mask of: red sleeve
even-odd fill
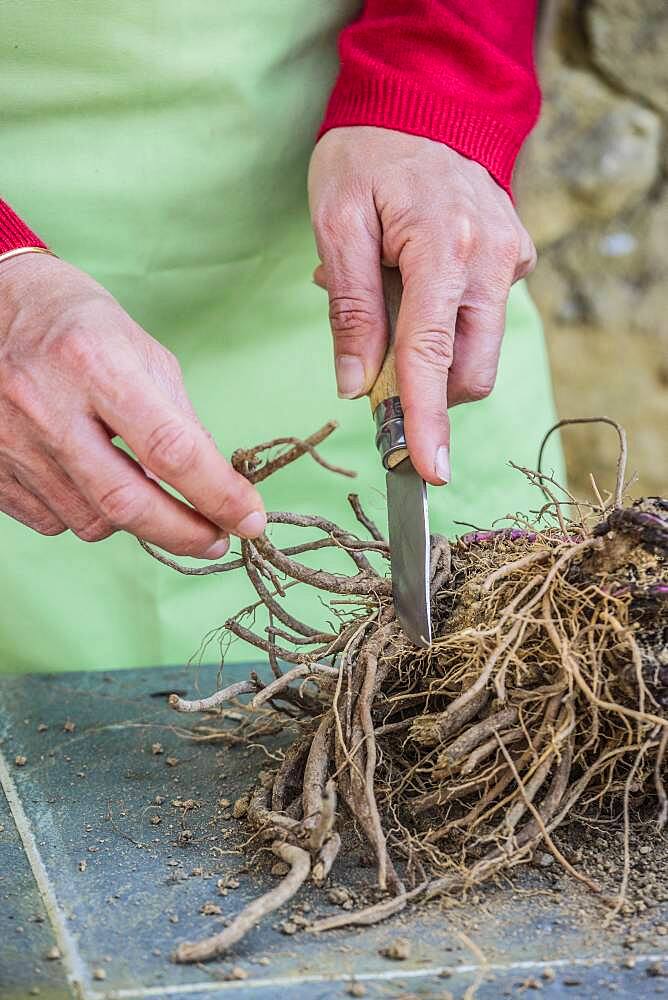
[[[0,199],[0,254],[23,247],[37,247],[46,248],[46,244],[21,220],[6,202]]]
[[[361,16],[342,31],[339,42],[340,70],[319,135],[339,126],[372,125],[428,137],[444,143],[486,167],[499,184],[509,192],[514,163],[522,143],[537,119],[541,99],[533,62],[533,42],[537,0],[391,0],[366,0]]]

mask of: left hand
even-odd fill
[[[535,249],[507,194],[481,165],[432,140],[381,128],[359,126],[333,129],[320,139],[311,158],[308,198],[321,263],[313,279],[328,291],[339,396],[351,399],[370,392],[386,352],[387,334],[380,265],[399,266],[405,288],[395,338],[397,371],[408,447],[417,472],[434,486],[450,480],[448,407],[487,396],[494,386],[505,323],[506,304],[511,285],[531,271],[536,261]]]

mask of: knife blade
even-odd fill
[[[383,289],[388,321],[389,340],[388,348],[381,370],[369,396],[376,429],[376,444],[386,471],[386,483],[393,597],[398,620],[403,630],[415,645],[426,647],[431,644],[430,563],[430,538],[426,484],[414,469],[406,445],[403,416],[397,381],[394,350],[394,336],[403,288],[399,269],[383,266]]]

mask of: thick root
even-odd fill
[[[377,888],[389,894],[373,906],[313,922],[312,931],[377,923],[416,901],[459,892],[527,861],[542,843],[563,867],[597,893],[600,887],[563,857],[552,835],[577,803],[580,811],[620,810],[628,845],[629,788],[655,805],[659,825],[667,822],[668,670],[661,639],[668,624],[668,503],[654,498],[623,507],[626,444],[622,430],[609,420],[620,436],[621,449],[612,501],[579,502],[544,473],[521,469],[546,500],[533,524],[518,516],[510,529],[470,532],[453,545],[436,536],[432,541],[431,590],[435,639],[429,651],[412,647],[397,625],[391,600],[391,584],[378,567],[388,556],[387,543],[354,494],[349,497],[352,511],[369,538],[361,538],[323,518],[300,514],[270,513],[270,524],[315,534],[306,542],[280,547],[266,536],[243,544],[241,560],[259,600],[226,623],[226,629],[266,652],[275,679],[265,685],[255,676],[195,702],[172,696],[170,705],[179,712],[211,712],[229,700],[250,694],[252,708],[279,725],[299,725],[299,734],[275,772],[263,772],[249,800],[246,823],[291,870],[277,886],[245,908],[221,933],[200,943],[180,945],[175,961],[203,961],[224,954],[263,918],[290,900],[308,878],[323,885],[340,854],[342,830],[361,841],[375,856]],[[235,455],[236,468],[258,482],[306,453],[329,468],[314,449],[333,429],[328,425],[305,442],[281,438]],[[325,624],[313,625],[299,620],[282,605],[287,589],[304,584],[333,597]],[[347,554],[351,574],[333,573],[313,561],[333,547]],[[627,892],[628,865],[611,913],[620,910]],[[266,611],[270,623],[262,634],[256,621],[259,608]],[[294,664],[285,673],[278,661]]]
[[[174,954],[174,961],[178,963],[192,963],[208,961],[225,954],[267,915],[273,912],[292,898],[307,879],[311,870],[311,859],[308,852],[290,843],[277,842],[272,843],[272,851],[280,860],[290,865],[290,871],[275,888],[254,900],[220,933],[196,943],[181,943]]]

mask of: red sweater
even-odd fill
[[[483,165],[508,193],[516,155],[538,116],[540,97],[533,64],[533,42],[537,0],[391,0],[366,0],[361,16],[342,31],[339,43],[341,67],[319,134],[339,126],[372,125],[428,137],[445,144]],[[45,246],[4,201],[0,200],[0,253],[24,246]]]

